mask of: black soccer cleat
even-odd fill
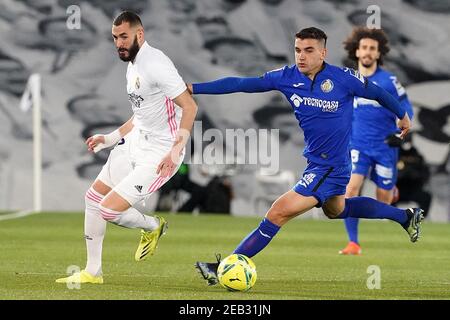
[[[406,211],[408,217],[408,221],[403,225],[403,227],[408,233],[410,237],[410,242],[415,242],[419,239],[421,231],[421,223],[424,219],[423,210],[419,208],[407,208]]]
[[[217,262],[213,263],[200,262],[196,262],[195,266],[204,279],[207,280],[208,285],[211,286],[216,285],[218,282],[217,270],[219,265],[221,261],[221,255],[219,254],[214,255],[216,256]]]

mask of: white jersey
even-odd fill
[[[178,130],[182,113],[182,109],[175,105],[173,100],[186,90],[186,86],[173,63],[162,51],[152,47],[146,41],[141,47],[133,63],[129,63],[126,76],[127,80],[127,88],[128,98],[131,103],[134,114],[134,118],[133,123],[136,128],[150,133],[162,139],[174,140]]]

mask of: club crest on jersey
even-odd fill
[[[333,82],[329,79],[325,79],[321,84],[321,89],[324,93],[328,93],[332,91],[334,87],[334,86]]]
[[[135,88],[138,89],[140,88],[140,81],[138,76],[136,79],[135,86]]]

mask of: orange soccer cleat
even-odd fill
[[[360,245],[352,241],[350,241],[344,249],[339,251],[339,254],[344,255],[361,255],[362,251]]]

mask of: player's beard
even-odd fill
[[[377,60],[376,59],[372,59],[368,60],[370,62],[366,63],[365,63],[363,59],[361,59],[361,64],[366,68],[371,68]]]
[[[118,50],[119,54],[119,58],[123,61],[127,62],[131,61],[135,61],[134,60],[140,48],[138,42],[137,37],[136,35],[134,41],[132,44],[129,49],[123,49],[123,48]],[[125,50],[128,52],[128,56],[127,57],[123,56],[120,55],[121,50]]]

